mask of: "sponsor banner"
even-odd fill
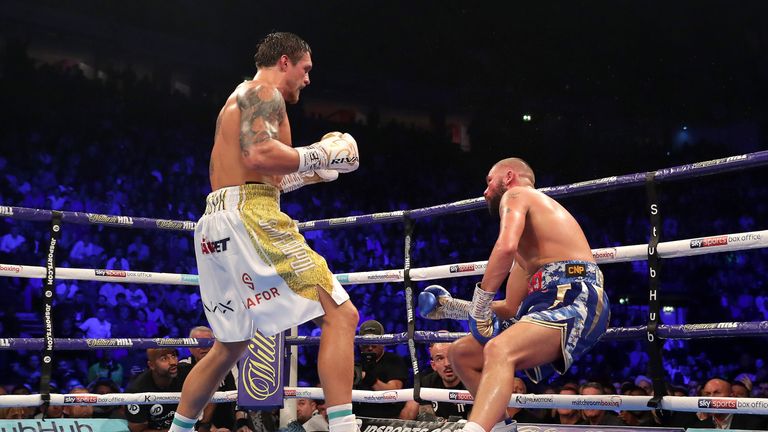
[[[380,273],[375,273],[367,275],[366,278],[367,280],[376,281],[396,281],[402,278],[402,276],[398,270],[394,272]]]
[[[470,272],[475,271],[475,266],[472,262],[468,264],[463,264],[451,265],[449,269],[450,273]]]
[[[64,404],[92,404],[97,403],[98,399],[96,395],[64,395]]]
[[[23,270],[23,266],[19,265],[14,265],[0,264],[0,272],[4,272],[15,273],[17,274],[22,272]]]
[[[464,401],[472,401],[474,400],[471,394],[467,392],[449,392],[449,400]]]
[[[293,389],[284,389],[285,374],[284,369],[286,359],[285,355],[284,332],[267,337],[257,331],[248,345],[246,354],[239,364],[237,403],[239,407],[262,409],[269,407],[282,407],[284,396],[289,394],[296,395],[297,391]]]
[[[335,275],[335,276],[339,283],[343,284],[348,283],[349,283],[350,279],[350,278],[349,274],[337,274],[339,275]]]
[[[379,219],[392,218],[401,217],[404,215],[404,211],[400,210],[400,211],[377,213],[371,215],[372,219]]]
[[[357,217],[355,216],[350,216],[352,217],[337,218],[329,219],[328,222],[329,225],[337,225],[344,224],[353,223],[357,221]]]
[[[598,249],[595,249],[592,251],[594,259],[599,261],[602,260],[611,260],[616,258],[617,252],[616,248],[602,248]]]
[[[360,432],[443,432],[460,431],[466,422],[427,422],[377,418],[357,417],[359,425]],[[556,430],[562,432],[584,432],[585,430],[598,431],[623,432],[636,432],[639,428],[627,427],[609,426],[605,427],[593,426],[585,429],[585,426],[579,426],[559,425],[555,428],[550,424],[525,424],[518,427],[518,430],[528,432],[550,432]],[[652,429],[655,432],[684,432],[683,428],[656,427]],[[689,432],[694,429],[688,429]]]
[[[8,206],[0,206],[0,216],[12,216],[14,215],[13,208]]]
[[[710,399],[698,399],[698,408],[717,409],[736,409],[738,408],[736,399],[721,399],[714,398]]]
[[[725,163],[729,163],[741,161],[747,159],[747,155],[737,155],[739,156],[734,156],[706,161],[691,164],[690,167],[693,169],[701,168],[718,165]]]
[[[0,338],[0,347],[11,347],[12,345],[11,340],[7,338]]]
[[[122,404],[128,401],[128,399],[125,395],[117,394],[109,394],[107,395],[97,395],[96,398],[97,398],[96,402],[99,404]]]
[[[64,418],[48,418],[44,421],[35,419],[23,420],[0,420],[0,430],[10,432],[49,432],[70,431],[93,432],[124,432],[129,430],[127,421],[120,419],[92,419],[82,418],[78,419]]]
[[[721,323],[714,323],[692,324],[687,324],[683,325],[683,329],[686,331],[702,330],[723,329],[736,329],[740,327],[740,323],[736,322],[723,322]]]
[[[87,346],[92,348],[97,347],[133,347],[133,342],[130,338],[126,338],[110,339],[96,338],[98,339],[86,339]]]
[[[399,400],[397,392],[393,391],[385,391],[384,393],[363,396],[363,400],[367,402],[380,403],[385,403]]]
[[[551,404],[554,402],[554,398],[549,395],[520,394],[515,396],[515,403],[522,406],[529,404]]]
[[[690,240],[690,249],[723,246],[731,244],[736,244],[740,243],[747,244],[754,244],[762,241],[762,234],[759,232],[747,232],[749,233],[732,234],[706,237],[704,238],[699,238]]]
[[[724,246],[728,244],[728,236],[724,235],[717,236],[695,239],[690,240],[690,249],[719,246]]]
[[[177,230],[181,230],[194,231],[196,223],[191,221],[185,221],[165,220],[161,219],[155,221],[156,227],[162,229]]]
[[[621,406],[622,400],[621,396],[611,396],[606,398],[596,399],[581,398],[571,401],[571,405],[583,408],[588,407],[613,407],[617,408]]]
[[[153,338],[152,340],[159,346],[191,346],[195,347],[199,345],[197,338]]]
[[[119,225],[124,226],[132,226],[134,223],[132,217],[124,216],[115,216],[99,214],[86,213],[86,216],[90,223],[99,224]]]
[[[96,276],[109,277],[119,277],[124,278],[127,276],[127,272],[122,270],[115,270],[99,269],[95,269],[94,272]]]
[[[404,420],[377,418],[357,417],[360,425],[359,432],[440,432],[459,431],[467,423],[447,422],[428,422]]]

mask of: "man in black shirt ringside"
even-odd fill
[[[381,391],[402,389],[408,381],[409,371],[406,363],[403,358],[396,354],[384,351],[384,345],[360,345],[361,362],[355,365],[356,376],[354,389]],[[353,406],[353,412],[358,416],[380,418],[398,418],[405,403],[363,403],[355,402]],[[382,335],[384,331],[382,324],[375,320],[369,320],[360,325],[359,335]],[[383,397],[386,399],[386,393]]]
[[[154,393],[180,392],[187,375],[191,369],[191,365],[184,363],[179,363],[176,349],[172,348],[147,349],[148,369],[137,376],[126,388],[126,393],[152,393],[147,396],[152,403],[139,405],[135,404],[128,405],[126,415],[130,432],[139,432],[153,430],[166,431],[171,425],[177,406],[176,402],[164,403],[163,397],[157,397]]]

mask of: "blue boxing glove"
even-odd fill
[[[423,318],[435,320],[450,318],[448,319],[464,320],[468,318],[468,313],[471,302],[464,300],[454,299],[446,289],[438,285],[429,285],[425,290],[420,293],[417,299],[417,308],[420,314]]]
[[[477,283],[470,307],[468,320],[471,333],[480,344],[484,344],[500,333],[500,327],[498,319],[496,315],[491,309],[491,304],[496,293],[483,290],[480,283]]]

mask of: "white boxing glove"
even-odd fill
[[[355,171],[359,166],[359,157],[357,144],[354,138],[347,133],[332,132],[323,136],[320,142],[304,147],[295,148],[299,155],[299,164],[298,173],[328,169],[343,173]]]
[[[298,172],[289,174],[284,176],[279,186],[282,192],[290,192],[298,189],[306,185],[323,182],[328,182],[336,180],[340,174],[336,171],[332,170],[314,170],[316,171]]]

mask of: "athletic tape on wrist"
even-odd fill
[[[469,315],[478,320],[485,320],[490,318],[492,314],[490,306],[495,296],[495,293],[486,291],[481,288],[481,284],[477,282],[475,289],[472,302],[470,306]]]
[[[280,187],[283,192],[290,192],[300,188],[304,183],[303,177],[299,172],[285,175],[280,183]]]

